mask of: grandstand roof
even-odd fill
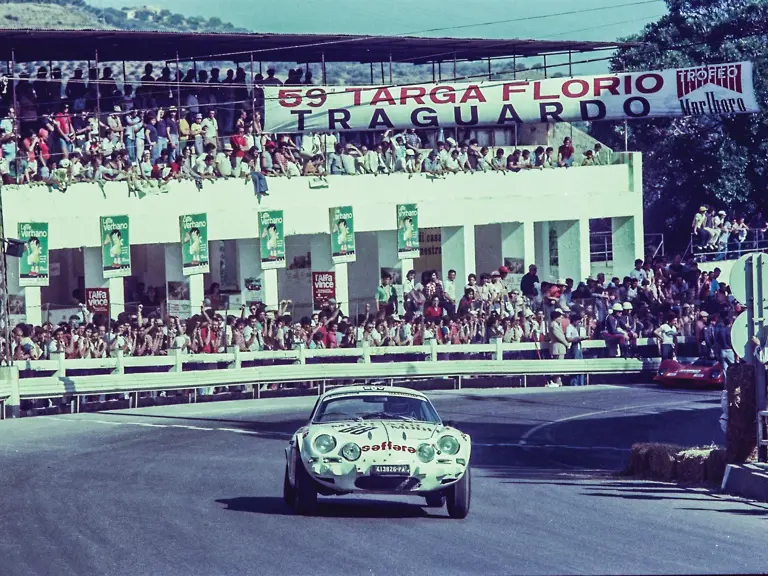
[[[1,29],[0,34],[0,53],[3,59],[11,60],[11,49],[17,62],[46,61],[50,60],[65,61],[93,60],[96,49],[100,61],[146,61],[175,60],[177,51],[181,60],[249,60],[252,51],[255,61],[320,62],[323,56],[330,62],[387,62],[391,56],[394,62],[422,63],[454,60],[473,60],[502,57],[528,57],[560,52],[584,52],[632,45],[627,43],[504,39],[447,38],[403,36],[394,37],[345,35],[240,33],[236,34],[98,30]]]

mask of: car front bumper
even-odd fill
[[[457,457],[441,458],[425,464],[420,461],[403,461],[371,462],[363,460],[352,462],[336,458],[312,457],[303,461],[305,467],[314,480],[323,486],[333,491],[344,492],[368,492],[396,494],[430,492],[449,486],[459,480],[465,472],[468,464],[459,454]],[[371,466],[382,465],[409,465],[409,474],[371,474]]]

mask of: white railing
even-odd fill
[[[537,343],[468,345],[437,345],[434,341],[429,345],[406,347],[369,347],[341,349],[241,352],[237,350],[221,354],[187,355],[171,349],[169,356],[126,357],[119,354],[116,358],[65,360],[63,354],[52,360],[16,362],[14,370],[6,369],[11,376],[0,380],[0,400],[16,406],[20,400],[117,393],[133,393],[221,386],[254,386],[254,396],[258,397],[261,384],[347,380],[489,376],[521,377],[524,386],[528,375],[627,374],[658,370],[659,360],[655,358],[642,359],[602,358],[579,360],[522,359],[504,360],[504,353],[547,351],[550,345]],[[607,346],[603,340],[583,341],[583,348],[587,350],[603,349]],[[108,374],[70,375],[75,370],[111,371]],[[284,363],[242,368],[243,363],[251,361]],[[126,368],[159,368],[153,372],[126,373]],[[638,346],[654,345],[654,339],[639,339]],[[423,357],[420,361],[401,361],[403,355]],[[213,369],[184,369],[191,364]],[[455,355],[468,355],[470,359],[455,359]],[[227,369],[218,369],[219,363],[226,363]],[[491,359],[476,359],[480,355],[488,355]],[[23,377],[14,377],[16,367]],[[334,363],[335,359],[355,360]],[[441,355],[450,355],[450,359],[441,359]],[[307,360],[331,360],[326,363]]]

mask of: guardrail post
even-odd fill
[[[10,396],[4,404],[3,408],[6,413],[8,418],[20,418],[20,388],[19,369],[17,365],[0,367],[0,379],[4,380],[10,384]]]
[[[66,356],[64,352],[54,352],[50,354],[51,360],[57,360],[57,369],[54,375],[55,377],[62,378],[66,376],[65,360]]]
[[[234,361],[228,364],[228,368],[240,369],[242,360],[240,356],[241,352],[238,346],[234,346],[236,347],[231,347],[227,349],[227,353],[231,353],[234,354]]]
[[[370,346],[368,342],[367,341],[363,341],[362,346],[362,355],[363,363],[367,364],[371,364]]]
[[[437,343],[436,339],[432,339],[429,341],[430,349],[430,361],[435,362],[438,360]]]
[[[298,364],[302,365],[306,364],[305,354],[305,350],[304,346],[300,346],[297,350],[297,360]]]
[[[117,350],[116,357],[116,365],[114,371],[113,369],[113,374],[118,375],[124,375],[124,368],[123,364],[124,354],[122,350]]]
[[[174,364],[171,371],[175,373],[179,373],[183,371],[183,362],[182,353],[180,348],[170,348],[170,354],[174,361]]]
[[[502,340],[501,338],[497,338],[495,344],[494,360],[499,361],[503,360]]]

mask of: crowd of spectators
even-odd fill
[[[152,64],[148,64],[135,90],[129,83],[119,89],[110,67],[89,69],[87,80],[80,68],[64,83],[60,69],[54,68],[49,78],[47,69],[41,66],[35,79],[21,73],[14,91],[8,77],[4,78],[0,92],[0,174],[5,184],[38,184],[51,186],[63,191],[74,182],[88,181],[101,183],[114,180],[157,185],[173,179],[193,179],[200,187],[205,180],[215,178],[241,178],[253,181],[256,194],[267,192],[266,176],[314,176],[427,172],[433,176],[462,172],[487,171],[516,172],[524,170],[610,163],[609,154],[598,145],[577,156],[569,137],[556,149],[540,146],[532,150],[494,148],[480,145],[476,139],[457,140],[439,132],[434,146],[412,129],[399,133],[350,133],[269,134],[262,130],[265,85],[283,84],[270,68],[265,79],[259,73],[250,87],[244,69],[228,70],[222,79],[219,69],[190,71],[184,76],[174,77],[166,66],[156,78]],[[291,70],[285,85],[312,84],[311,71]]]
[[[504,265],[488,274],[471,275],[462,283],[452,269],[443,283],[432,270],[417,278],[414,271],[407,272],[401,293],[393,287],[390,276],[384,273],[374,298],[357,317],[344,316],[338,303],[331,299],[310,317],[294,318],[288,311],[290,302],[283,301],[275,311],[256,303],[234,315],[219,309],[217,297],[208,298],[199,313],[188,318],[164,317],[155,309],[146,314],[141,304],[134,314],[122,313],[110,323],[103,315],[92,316],[82,305],[82,316],[57,325],[47,323],[42,326],[18,325],[13,330],[12,352],[16,360],[50,358],[51,353],[64,353],[66,358],[100,358],[122,354],[135,356],[164,355],[177,348],[183,354],[223,353],[237,347],[240,351],[340,348],[371,346],[406,346],[427,344],[433,340],[442,345],[493,343],[537,343],[532,350],[510,353],[509,358],[583,358],[582,341],[603,339],[612,355],[638,356],[637,338],[652,338],[664,359],[676,355],[678,343],[691,338],[695,343],[685,353],[733,362],[728,326],[740,309],[717,270],[702,274],[693,257],[684,263],[678,255],[671,263],[662,258],[638,262],[626,276],[607,280],[602,273],[574,285],[572,278],[540,281],[533,265],[518,284]]]
[[[692,224],[692,238],[691,243],[693,252],[707,258],[719,261],[735,256],[739,258],[744,250],[757,250],[765,248],[766,233],[768,229],[768,221],[759,210],[749,221],[743,214],[729,216],[725,210],[717,210],[713,206],[702,205],[694,216]]]

